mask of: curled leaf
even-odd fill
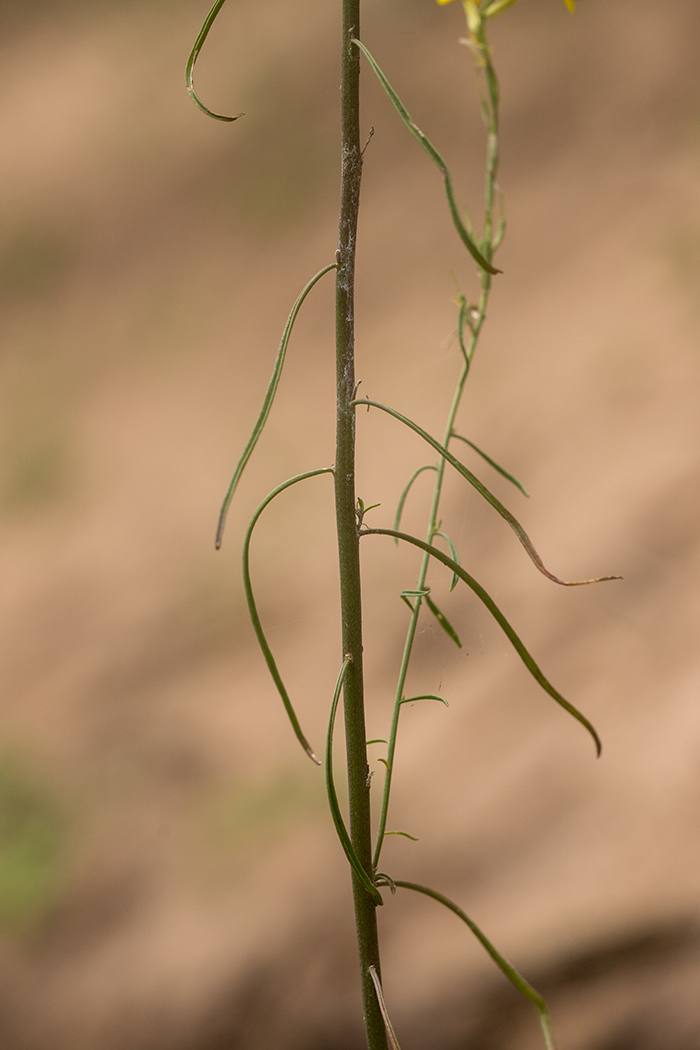
[[[449,536],[449,535],[441,531],[436,533],[433,535],[442,537],[447,542],[451,552],[452,558],[460,565],[460,560],[458,552],[455,545]],[[450,587],[450,591],[454,590],[458,581],[458,577],[454,574],[452,580]]]
[[[422,700],[432,700],[440,702],[447,707],[449,706],[448,702],[441,696],[434,694],[422,694],[419,695],[403,698],[398,702],[401,704],[407,704]]]
[[[195,90],[193,80],[194,68],[201,49],[216,18],[224,4],[226,0],[215,0],[205,20],[187,61],[185,74],[187,89],[190,97],[199,110],[209,117],[213,119],[225,122],[233,122],[245,114],[240,113],[233,116],[229,116],[216,113],[207,108],[202,102]]]
[[[244,539],[242,552],[244,585],[250,618],[269,671],[281,698],[297,738],[308,755],[317,765],[321,764],[304,735],[263,630],[255,602],[250,575],[250,544],[254,528],[263,511],[276,496],[293,485],[308,478],[327,473],[333,473],[333,467],[316,469],[296,476],[279,485],[263,500],[254,513],[248,525]]]
[[[404,489],[399,500],[395,517],[394,528],[399,529],[401,520],[406,500],[411,489],[414,483],[420,474],[425,471],[433,471],[437,472],[437,467],[433,465],[426,465],[419,468],[414,472]]]
[[[387,885],[389,888],[392,895],[395,895],[396,889],[395,884],[388,874],[381,872],[377,872],[375,876],[375,881],[376,885]]]

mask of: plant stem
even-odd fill
[[[489,264],[501,237],[494,238],[494,217],[499,150],[498,141],[499,111],[499,92],[498,81],[491,61],[483,23],[480,23],[477,42],[480,49],[486,91],[482,94],[482,112],[487,134],[483,239],[478,246]],[[421,611],[422,599],[416,595],[404,646],[397,684],[389,740],[382,802],[372,864],[377,868],[386,832],[399,720],[410,661]],[[470,322],[471,338],[465,347],[463,336],[466,314],[470,308],[462,297],[458,325],[458,336],[464,359],[448,416],[443,444],[447,448],[453,436],[456,417],[461,402],[471,363],[484,324],[491,285],[491,275],[482,268],[480,298],[473,318]],[[442,458],[438,464],[425,542],[431,545],[440,527],[438,516],[446,463]],[[430,558],[426,553],[423,558],[415,589],[418,593],[425,590]]]
[[[335,490],[340,579],[343,657],[349,659],[344,686],[345,726],[350,814],[350,838],[362,866],[372,879],[371,823],[364,704],[362,646],[362,619],[359,544],[355,506],[355,409],[352,405],[355,387],[354,350],[354,279],[356,238],[362,166],[359,120],[359,89],[360,51],[350,43],[359,34],[360,0],[342,0],[341,113],[341,191],[336,286],[337,431],[336,435]],[[367,1045],[370,1050],[387,1050],[386,1032],[369,966],[380,974],[376,905],[354,872],[352,879]]]

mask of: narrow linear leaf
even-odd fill
[[[451,436],[467,444],[475,451],[494,469],[506,479],[516,486],[528,499],[529,494],[517,478],[506,470],[490,457],[486,453],[470,440],[453,431]]]
[[[389,1017],[384,998],[380,980],[375,967],[370,964],[369,972],[374,985],[381,1014],[383,1018],[390,1044],[393,1050],[400,1050],[396,1035]]]
[[[556,1050],[556,1046],[549,1012],[544,999],[518,972],[500,953],[473,920],[454,902],[442,894],[423,885],[401,880],[394,880],[393,885],[397,887],[406,888],[430,897],[450,910],[460,918],[477,938],[499,968],[520,993],[533,1004],[537,1012],[544,1039],[546,1050]]]
[[[442,628],[459,648],[462,648],[462,644],[455,630],[447,618],[432,600],[429,596],[425,596],[425,600],[430,610],[433,614]]]
[[[308,755],[317,765],[321,764],[303,733],[272,653],[262,628],[253,593],[250,575],[250,545],[252,534],[259,517],[272,500],[282,492],[296,483],[321,474],[333,473],[333,467],[321,468],[298,475],[277,486],[262,502],[255,511],[247,527],[242,550],[244,588],[251,621],[270,673],[280,695],[297,738]]]
[[[445,540],[449,545],[452,557],[458,564],[461,564],[458,552],[455,545],[447,533],[440,531],[433,535],[439,536]],[[454,590],[458,582],[458,577],[453,574],[453,575],[450,587],[450,591]]]
[[[563,586],[578,586],[620,579],[620,576],[613,575],[578,581],[565,581],[552,574],[546,567],[527,534],[517,520],[468,468],[458,460],[442,445],[418,425],[394,409],[381,403],[368,399],[357,399],[350,403],[356,406],[366,405],[380,409],[404,424],[424,439],[486,499],[513,530],[535,566],[541,573],[554,582]]]
[[[348,668],[351,662],[351,658],[346,656],[337,679],[331,706],[327,735],[325,768],[327,793],[333,821],[341,844],[348,860],[359,880],[378,906],[384,903],[381,895],[362,866],[347,832],[340,809],[334,784],[332,751],[334,726],[338,702]]]
[[[194,89],[193,76],[196,62],[203,45],[216,18],[224,4],[226,0],[216,0],[206,18],[187,61],[186,68],[186,85],[190,97],[199,110],[209,117],[219,121],[232,122],[245,114],[241,113],[232,116],[223,115],[213,112],[204,105]]]
[[[441,696],[433,694],[422,694],[417,696],[405,697],[398,702],[401,704],[406,704],[422,700],[432,700],[440,702],[445,706],[449,707],[448,702]]]
[[[480,599],[500,626],[527,668],[538,683],[553,699],[586,728],[595,742],[597,755],[600,756],[602,746],[599,736],[590,721],[561,695],[546,678],[506,618],[486,591],[473,577],[454,561],[438,549],[415,537],[392,530],[378,529],[364,529],[360,535],[384,535],[398,538],[419,548],[443,564],[462,579]]]
[[[406,832],[398,830],[389,830],[384,832],[385,835],[398,835],[409,839],[415,842],[419,841],[418,838]]]
[[[425,471],[433,471],[437,472],[437,467],[433,465],[428,465],[418,468],[412,476],[402,492],[397,508],[394,524],[394,529],[399,529],[402,515],[407,497],[414,483],[420,474]]]
[[[371,510],[378,508],[382,504],[376,503],[365,507],[364,501],[359,497],[357,499],[357,512],[359,517],[362,518],[367,513]]]
[[[388,740],[381,738],[374,738],[366,741],[366,745],[381,743],[388,745]]]
[[[407,110],[370,53],[361,41],[355,38],[352,42],[358,47],[367,59],[386,93],[406,127],[442,173],[450,212],[455,227],[463,243],[476,262],[483,270],[492,275],[500,273],[483,255],[469,234],[462,220],[454,194],[451,175],[444,159],[427,137],[412,120]]]
[[[216,550],[221,547],[228,509],[243,471],[264,428],[274,400],[284,364],[288,344],[297,315],[306,297],[318,281],[327,273],[337,268],[335,263],[322,268],[309,282],[298,297],[287,320],[271,377],[260,414],[235,470],[225,495],[219,515],[215,544]]]

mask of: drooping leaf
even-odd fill
[[[453,431],[451,436],[467,444],[485,460],[488,464],[505,478],[513,484],[529,499],[529,494],[517,478],[506,470],[490,457],[486,453],[470,440]]]
[[[444,895],[421,884],[400,880],[393,880],[393,886],[406,888],[430,897],[450,910],[460,918],[477,938],[499,968],[520,993],[533,1004],[537,1012],[544,1039],[546,1050],[556,1050],[550,1015],[544,999],[518,972],[500,953],[473,920],[454,902]]]
[[[441,444],[417,424],[394,409],[381,403],[366,398],[353,400],[352,405],[366,405],[380,409],[400,421],[420,436],[430,445],[474,487],[494,508],[513,530],[535,566],[541,573],[554,582],[563,586],[577,586],[620,579],[621,577],[613,575],[578,581],[565,581],[552,574],[546,567],[527,534],[517,520],[471,471],[458,460]]]
[[[384,535],[398,538],[415,546],[429,554],[459,576],[481,600],[504,632],[530,673],[540,685],[553,699],[586,728],[595,742],[598,757],[603,746],[595,729],[588,719],[562,696],[546,678],[504,615],[484,588],[468,573],[459,565],[437,548],[432,546],[417,538],[394,530],[378,529],[364,529],[360,535]]]
[[[255,602],[250,575],[250,544],[254,528],[263,511],[275,497],[296,483],[321,474],[333,473],[333,468],[327,467],[303,473],[286,481],[272,490],[257,508],[249,522],[244,539],[242,551],[244,587],[251,621],[270,673],[280,695],[297,738],[308,755],[317,765],[321,764],[304,735],[263,630]]]
[[[397,94],[368,50],[360,40],[354,38],[352,42],[358,47],[367,59],[386,93],[406,127],[442,173],[450,212],[455,227],[463,243],[476,262],[483,270],[492,275],[500,272],[485,258],[469,234],[464,224],[455,198],[451,175],[444,159],[427,137],[415,124]]]
[[[378,905],[383,904],[383,900],[379,892],[360,863],[344,823],[334,784],[332,751],[334,726],[338,702],[351,659],[348,655],[344,661],[337,679],[332,701],[327,734],[325,767],[326,775],[326,787],[333,821],[342,847],[350,864],[361,883]]]
[[[439,536],[447,542],[451,552],[452,558],[460,565],[460,560],[458,552],[455,545],[449,536],[449,535],[441,531],[434,534],[434,535]],[[454,590],[458,582],[459,578],[455,575],[453,575],[450,587],[450,591]]]
[[[216,113],[207,108],[202,102],[194,88],[193,78],[195,65],[201,49],[216,18],[224,4],[226,0],[215,0],[205,20],[187,61],[185,77],[188,92],[193,102],[201,112],[213,119],[226,122],[233,122],[245,114],[240,113],[233,116],[229,116]]]
[[[401,520],[406,500],[411,489],[415,481],[422,472],[430,470],[437,472],[437,467],[433,465],[425,465],[417,469],[408,482],[403,491],[399,500],[395,517],[394,528],[399,529]]]
[[[324,275],[337,267],[335,263],[321,269],[305,287],[297,299],[288,318],[277,355],[272,374],[259,416],[231,479],[223,501],[219,516],[215,544],[217,550],[221,547],[227,513],[240,478],[247,463],[264,428],[274,400],[280,379],[291,333],[298,313],[305,299],[313,287]]]

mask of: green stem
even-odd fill
[[[362,621],[359,546],[355,508],[355,409],[352,404],[355,388],[354,349],[354,281],[356,240],[362,163],[359,114],[360,51],[351,44],[360,29],[360,0],[342,0],[341,119],[341,192],[336,284],[336,336],[337,412],[335,488],[340,580],[343,658],[348,660],[344,684],[344,706],[350,818],[350,837],[354,851],[369,879],[373,879],[371,840],[371,822],[364,703],[362,643]],[[376,903],[353,870],[352,881],[366,1032],[368,1050],[387,1050],[386,1030],[369,967],[380,973]]]
[[[482,24],[479,39],[485,63],[486,96],[482,99],[487,135],[486,177],[484,211],[484,233],[480,248],[486,260],[490,263],[494,253],[494,209],[498,163],[498,113],[499,95],[498,82],[491,62]],[[397,684],[387,754],[382,803],[373,857],[373,866],[377,869],[386,832],[399,721],[410,662],[421,610],[422,600],[419,593],[415,599],[404,646]],[[461,301],[458,324],[458,336],[464,359],[448,416],[443,444],[447,448],[453,436],[456,417],[461,402],[471,363],[485,319],[491,284],[491,274],[481,268],[481,293],[475,317],[471,324],[471,338],[466,346],[463,337],[468,307],[465,300]],[[439,529],[438,517],[446,464],[445,458],[441,458],[438,464],[425,542],[430,545]],[[425,590],[430,557],[426,552],[423,557],[415,588],[418,593]]]

